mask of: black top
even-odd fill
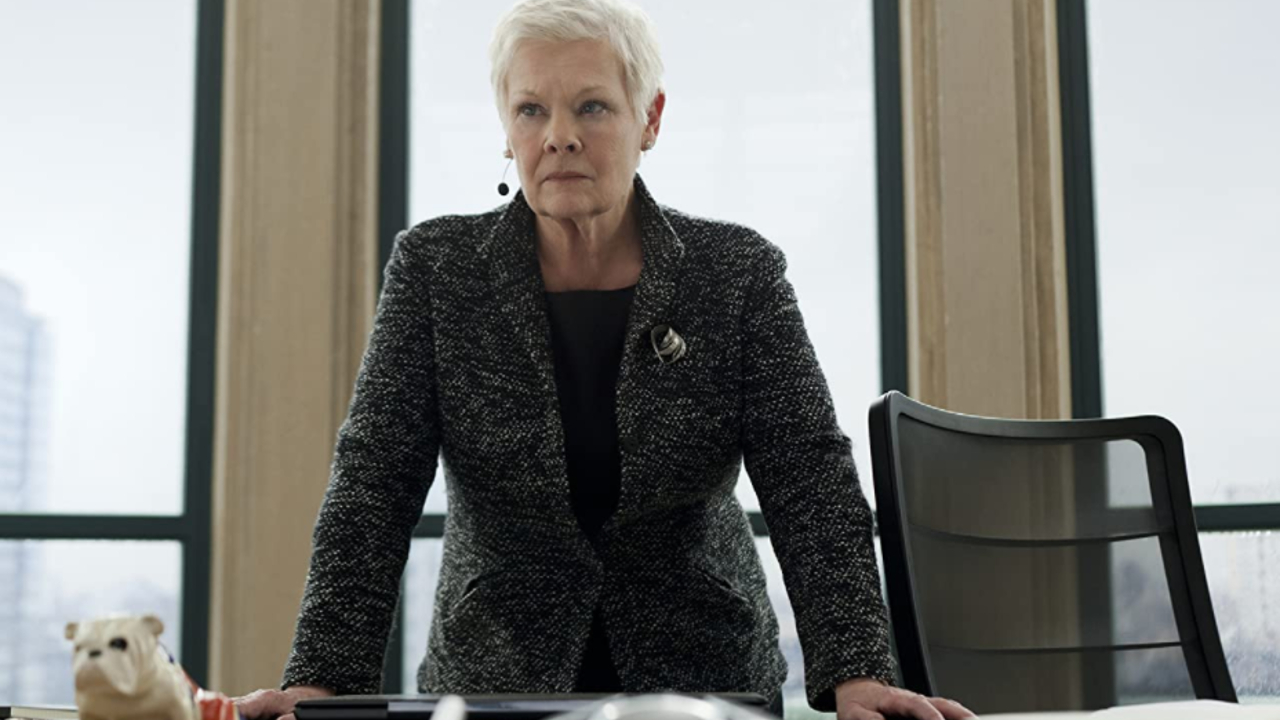
[[[555,377],[565,435],[567,472],[573,509],[584,532],[594,544],[602,526],[617,508],[621,473],[616,410],[616,386],[623,348],[627,321],[635,286],[613,290],[581,290],[546,293],[552,340]],[[617,692],[623,689],[612,662],[598,608],[575,690],[582,692]]]
[[[623,349],[626,325],[635,285],[615,290],[580,290],[546,293],[552,340],[555,378],[564,429],[567,469],[573,508],[583,531],[594,541],[600,529],[617,506],[621,472],[616,411],[616,387]]]

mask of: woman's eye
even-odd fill
[[[597,101],[589,101],[582,106],[582,111],[587,114],[595,114],[603,111],[605,107],[603,104]]]
[[[528,104],[518,107],[518,113],[525,116],[532,116],[537,114],[539,108],[535,105]]]

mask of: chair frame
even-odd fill
[[[935,688],[925,631],[917,610],[911,543],[907,533],[898,428],[901,417],[948,431],[990,438],[1029,440],[1131,440],[1140,444],[1146,455],[1154,509],[1159,520],[1172,520],[1172,537],[1161,536],[1161,546],[1179,637],[1196,698],[1237,702],[1221,642],[1205,576],[1187,474],[1183,442],[1177,427],[1159,416],[1077,420],[1015,420],[960,414],[923,404],[894,390],[876,399],[869,412],[872,464],[887,595],[904,688],[930,696]]]

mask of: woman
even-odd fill
[[[297,698],[376,692],[410,538],[440,455],[448,481],[449,511],[431,637],[417,679],[423,692],[754,691],[772,699],[777,713],[786,667],[751,530],[733,490],[743,460],[755,488],[798,616],[810,705],[851,720],[893,713],[934,720],[970,716],[960,705],[892,688],[893,667],[872,544],[870,512],[801,317],[780,249],[746,228],[684,214],[656,203],[635,170],[658,137],[665,102],[656,43],[646,16],[621,0],[527,0],[502,17],[491,49],[496,102],[523,188],[510,203],[486,214],[435,218],[399,235],[388,267],[375,325],[336,450],[332,477],[315,531],[314,552],[282,691],[260,690],[239,703],[249,717],[289,712]]]

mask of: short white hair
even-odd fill
[[[508,75],[518,45],[524,40],[546,40],[568,42],[584,40],[606,40],[622,63],[628,100],[642,125],[646,123],[649,108],[660,91],[663,67],[653,23],[642,9],[627,0],[520,0],[499,19],[490,45],[491,81],[499,112],[505,126],[507,121],[505,107]]]

